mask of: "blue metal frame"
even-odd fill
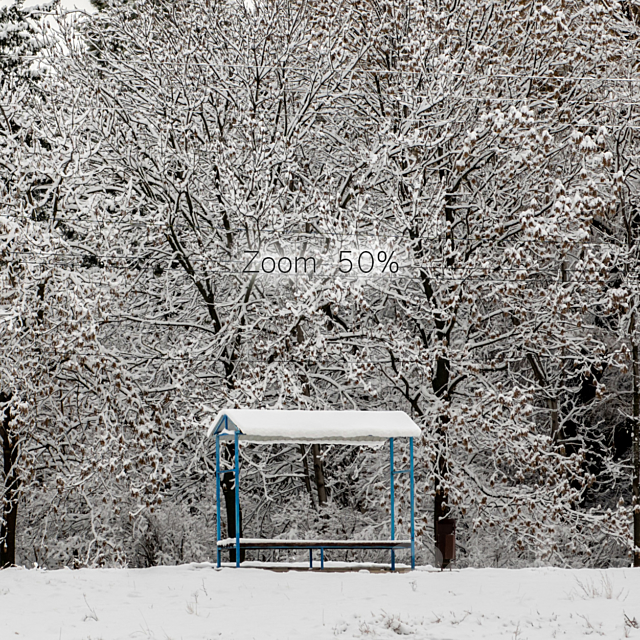
[[[236,544],[236,567],[240,567],[240,524],[239,501],[239,434],[237,430],[234,437],[235,463],[234,490],[235,488],[235,522]]]
[[[216,430],[216,545],[217,551],[216,566],[221,568],[221,548],[217,545],[221,538],[220,490],[222,473],[235,473],[234,491],[235,495],[235,534],[236,567],[240,567],[240,530],[239,485],[240,470],[239,457],[239,430],[234,431],[234,469],[220,471],[220,430]],[[409,469],[395,470],[394,465],[394,438],[389,438],[390,464],[390,510],[391,514],[390,531],[391,541],[395,540],[395,476],[404,473],[410,473],[410,523],[411,545],[411,570],[415,569],[415,489],[414,466],[414,438],[409,437],[410,463]],[[391,571],[395,571],[395,549],[391,549]],[[324,570],[324,548],[320,546],[320,567]],[[313,568],[313,561],[312,548],[309,548],[309,567]],[[224,422],[223,431],[228,432],[228,418],[224,415]]]
[[[239,462],[239,432],[235,430],[234,437],[234,467],[225,471],[221,471],[220,466],[220,431],[215,432],[216,442],[216,548],[217,546],[216,565],[219,569],[221,565],[221,550],[217,543],[221,540],[220,492],[221,475],[225,473],[234,473],[235,514],[236,562],[236,567],[240,567],[240,525],[239,502],[239,473],[240,469]],[[228,419],[225,415],[223,431],[228,431]]]
[[[410,454],[410,509],[411,541],[411,569],[415,570],[415,490],[414,467],[414,446],[413,437],[409,438]]]
[[[217,559],[216,567],[221,568],[221,550],[218,544],[221,538],[221,529],[220,506],[220,438],[219,434],[216,434],[216,537]]]
[[[409,437],[410,459],[410,464],[409,469],[404,469],[396,470],[394,467],[394,438],[389,438],[390,450],[390,501],[391,523],[390,530],[391,540],[395,540],[395,488],[394,484],[395,476],[404,473],[409,473],[410,477],[410,522],[411,544],[411,570],[415,569],[415,488],[414,465],[414,446],[413,437]],[[391,570],[395,572],[395,550],[391,549]]]
[[[395,493],[394,480],[395,476],[394,463],[394,438],[389,438],[390,452],[390,512],[391,518],[390,535],[391,541],[395,540]],[[391,571],[395,571],[395,550],[391,550]]]
[[[309,552],[309,567],[313,569],[313,550],[319,550],[321,558],[321,569],[324,569],[324,553],[327,548],[336,549],[354,549],[348,543],[343,545],[338,544],[334,544],[330,547],[318,542],[310,542],[309,544],[295,547],[297,549],[307,549]],[[249,543],[242,545],[242,548],[246,550],[267,550],[271,551],[282,550],[292,550],[292,546],[283,541],[283,544],[279,545],[270,546],[266,548],[262,546]],[[381,542],[379,543],[372,543],[358,549],[391,549],[390,543]],[[411,544],[404,546],[405,543],[399,543],[398,548],[402,548],[411,549]],[[229,551],[232,547],[224,547],[222,550]],[[232,546],[235,548],[235,541]]]

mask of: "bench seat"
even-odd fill
[[[291,539],[260,539],[240,538],[240,548],[245,549],[357,549],[386,549],[390,550],[411,548],[411,540],[313,540]],[[218,541],[218,548],[231,550],[235,549],[236,543],[235,538],[229,538]]]

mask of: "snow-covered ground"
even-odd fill
[[[420,570],[411,573],[272,571],[259,568],[224,568],[218,571],[207,564],[141,569],[28,570],[16,568],[0,571],[0,639],[107,640],[133,638],[162,640],[257,639],[299,640],[363,638],[397,638],[404,635],[418,639],[441,640],[508,638],[512,640],[597,637],[612,639],[640,637],[640,569],[590,570],[566,570],[547,568],[516,570],[493,569],[444,571]]]

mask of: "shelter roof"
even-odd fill
[[[239,431],[239,440],[254,442],[311,442],[359,444],[376,445],[392,438],[420,436],[421,430],[404,411],[332,411],[249,409],[222,409],[216,416],[208,428],[208,436],[218,434],[228,437]]]

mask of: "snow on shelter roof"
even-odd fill
[[[391,438],[420,436],[420,429],[404,411],[336,411],[225,409],[218,412],[208,430],[208,436],[218,434],[229,437],[238,430],[240,440],[254,442],[315,442],[361,444],[375,445]]]

